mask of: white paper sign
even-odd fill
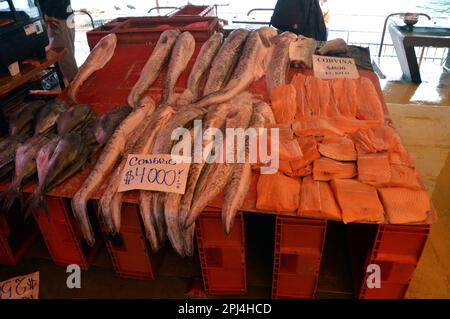
[[[313,62],[314,76],[323,79],[346,78],[355,79],[359,78],[359,74],[354,60],[353,58],[343,58],[327,56],[313,55]]]
[[[122,192],[132,190],[143,190],[158,191],[172,193],[184,194],[190,165],[191,161],[190,157],[165,154],[139,155],[129,153],[126,165],[122,173],[121,182],[118,192]]]
[[[37,33],[36,25],[35,24],[32,24],[25,26],[24,29],[26,36],[27,36]]]
[[[0,282],[0,299],[38,299],[39,295],[39,271],[31,274],[23,276],[16,277],[2,282]]]

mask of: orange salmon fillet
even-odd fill
[[[381,100],[379,95],[371,80],[365,77],[361,77],[359,80],[354,82],[358,84],[358,94],[361,100],[361,103],[358,103],[358,107],[356,113],[356,117],[361,120],[384,120],[384,113]]]
[[[328,158],[341,161],[355,161],[357,158],[355,147],[353,142],[350,138],[346,137],[330,136],[325,136],[318,146],[318,150],[321,155]]]
[[[271,94],[272,108],[275,118],[277,124],[290,123],[294,122],[294,120],[297,110],[297,103],[296,90],[294,86],[290,84],[278,86],[272,90]]]
[[[379,153],[377,154],[362,154],[358,156],[357,166],[358,168],[358,180],[367,183],[385,183],[391,181],[391,171],[389,162],[389,158],[387,153]]]
[[[378,197],[376,188],[352,179],[336,179],[330,183],[342,212],[342,218],[344,223],[355,222],[384,223],[384,212],[383,207]]]
[[[297,211],[300,204],[300,196],[301,182],[299,178],[292,178],[280,173],[274,174],[261,174],[258,180],[257,189],[257,198],[256,207],[257,209],[273,211]]]
[[[296,73],[298,74],[295,74],[291,82],[291,84],[295,87],[296,91],[296,106],[297,104],[295,119],[298,120],[304,118],[309,117],[311,113],[311,111],[308,106],[306,99],[306,91],[305,84],[307,77],[300,73]]]
[[[349,162],[341,162],[326,158],[323,157],[314,161],[313,168],[313,176],[314,180],[319,181],[327,181],[335,179],[349,179],[355,177],[357,174],[356,164]]]

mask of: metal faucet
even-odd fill
[[[378,54],[378,58],[380,58],[384,41],[385,33],[388,20],[393,16],[405,16],[408,14],[406,13],[392,13],[387,16],[384,22],[383,30],[381,39],[379,52]],[[424,16],[431,20],[431,18],[428,14],[422,13],[413,13],[413,15],[418,16]]]

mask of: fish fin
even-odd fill
[[[1,194],[0,195],[0,202],[3,202],[3,208],[5,211],[9,211],[13,205],[16,201],[16,199],[19,203],[21,209],[22,208],[24,204],[24,200],[23,195],[20,189],[18,190],[14,187],[11,185],[8,189]]]

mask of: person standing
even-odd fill
[[[329,31],[329,25],[331,13],[330,14],[330,9],[327,3],[327,0],[320,0],[320,6],[323,16],[324,22],[326,26],[327,37],[328,37]]]
[[[273,14],[271,18],[271,25],[280,30],[285,31],[289,31],[299,35],[299,34],[322,41],[326,41],[327,39],[326,28],[323,15],[320,7],[319,0],[278,0],[275,6]]]
[[[62,73],[66,81],[70,83],[78,72],[78,68],[75,58],[75,27],[73,21],[73,9],[72,11],[70,0],[38,0],[42,11],[45,16],[46,25],[51,48],[67,48],[67,53],[59,62]]]

